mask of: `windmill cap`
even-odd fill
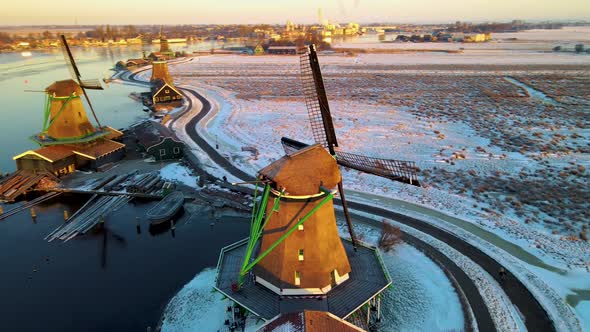
[[[79,96],[83,94],[82,90],[78,83],[71,79],[66,80],[57,81],[52,84],[46,88],[46,92],[51,95],[54,95],[58,97],[66,97],[71,95],[74,93]]]
[[[274,182],[276,189],[280,189],[284,188],[289,195],[299,196],[300,195],[312,195],[320,192],[320,186],[330,189],[334,188],[341,180],[341,174],[335,159],[319,144],[315,144],[288,155],[282,157],[259,171],[260,175]]]

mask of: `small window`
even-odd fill
[[[170,92],[170,90],[166,89],[165,92],[167,94],[171,93]]]
[[[303,249],[299,249],[298,256],[299,261],[303,261],[304,259],[304,251]]]
[[[300,273],[299,271],[295,271],[295,285],[299,286],[300,284]]]
[[[180,148],[178,147],[174,147],[173,150],[174,154],[179,154],[180,152]]]
[[[303,224],[299,224],[301,225],[298,225],[298,229],[299,231],[303,231],[304,229],[304,228]]]
[[[160,156],[165,156],[166,155],[166,151],[167,150],[163,149],[158,150],[160,151]]]
[[[82,116],[81,112],[78,112],[79,117],[83,117]]]

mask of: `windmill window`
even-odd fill
[[[295,271],[295,285],[299,286],[300,284],[300,273],[299,271]]]
[[[166,155],[166,151],[167,150],[163,149],[158,150],[160,151],[160,156],[165,156]]]
[[[174,154],[179,154],[180,152],[180,148],[178,147],[174,147],[173,150]]]
[[[303,231],[304,229],[304,228],[303,224],[299,224],[301,225],[298,225],[298,229],[299,231]]]
[[[304,259],[304,249],[299,249],[298,254],[298,259],[299,261],[303,261]]]
[[[81,112],[78,112],[79,117],[83,117],[82,116]]]

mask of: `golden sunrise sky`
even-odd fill
[[[38,1],[28,0],[3,1],[0,17],[0,25],[79,24],[197,24],[220,23],[283,23],[288,19],[297,23],[313,23],[318,21],[318,8],[322,8],[323,17],[334,21],[425,23],[453,22],[457,20],[478,22],[483,21],[508,21],[514,19],[536,20],[557,19],[579,19],[590,20],[590,0],[456,0],[288,0],[144,0],[140,1],[118,0],[80,0],[76,1],[64,0]]]

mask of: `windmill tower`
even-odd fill
[[[46,145],[51,142],[58,141],[71,141],[91,136],[97,133],[97,129],[91,124],[88,118],[81,98],[84,94],[80,85],[73,80],[69,79],[55,82],[46,88],[46,106],[42,131],[37,137],[36,141],[41,145]]]
[[[260,178],[268,183],[269,189],[268,203],[265,209],[266,219],[259,252],[264,253],[270,249],[269,253],[253,268],[256,280],[278,294],[285,295],[297,295],[326,294],[334,287],[347,280],[351,269],[344,247],[338,233],[332,198],[341,177],[337,163],[324,148],[316,144],[287,155],[264,168],[259,173]],[[284,240],[273,247],[273,244],[287,234]]]
[[[165,61],[154,61],[152,64],[152,75],[150,79],[151,82],[153,82],[159,79],[160,79],[167,83],[168,84],[173,85],[173,81],[168,68],[168,63]]]

